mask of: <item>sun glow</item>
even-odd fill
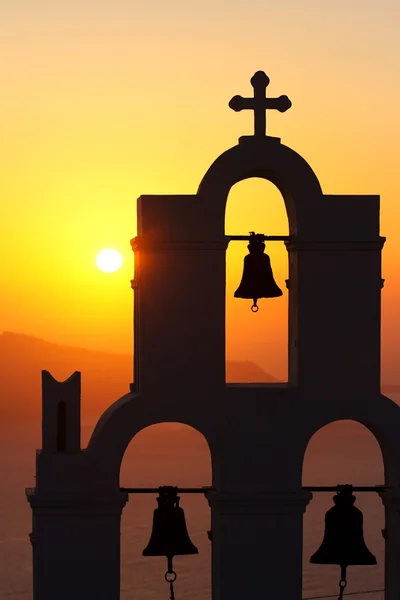
[[[122,258],[120,254],[117,250],[116,249],[103,249],[96,257],[96,263],[98,267],[101,271],[109,273],[117,271],[121,267],[122,263]]]

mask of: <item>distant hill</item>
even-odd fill
[[[85,350],[81,348],[60,345],[29,336],[4,331],[0,336],[0,420],[38,420],[41,414],[41,370],[48,370],[57,379],[61,381],[67,378],[75,371],[82,371],[82,421],[93,423],[112,402],[129,391],[129,385],[132,380],[132,356]],[[274,382],[279,381],[251,361],[227,361],[227,381],[240,383],[263,382]]]

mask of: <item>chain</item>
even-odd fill
[[[176,575],[175,571],[167,571],[165,574],[165,580],[169,583],[170,589],[170,600],[175,600],[173,583],[176,579],[177,575]]]
[[[342,600],[345,587],[347,586],[346,573],[347,569],[347,565],[341,565],[341,575],[339,583],[339,588],[340,590],[338,600]]]
[[[167,571],[165,574],[165,580],[169,583],[170,591],[170,600],[175,600],[174,589],[173,585],[177,577],[177,573],[173,570],[172,561],[172,557],[168,556],[167,558],[168,564]]]
[[[339,594],[338,600],[342,600],[345,587],[347,586],[347,582],[346,579],[341,579],[339,582],[340,593]]]

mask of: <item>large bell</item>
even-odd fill
[[[265,245],[262,235],[251,232],[248,247],[249,253],[244,259],[244,263],[242,279],[238,288],[234,294],[234,298],[253,299],[252,311],[256,313],[258,309],[257,302],[258,298],[270,298],[282,296],[283,292],[277,285],[274,279],[269,256],[264,253],[265,249]]]
[[[194,546],[189,537],[186,525],[185,517],[183,509],[179,505],[180,498],[177,495],[177,488],[165,486],[159,488],[159,496],[157,499],[158,507],[154,511],[152,532],[149,543],[143,551],[143,556],[164,556],[171,558],[176,555],[189,555],[198,553],[198,549]]]
[[[336,564],[344,568],[350,565],[377,565],[376,557],[368,549],[364,541],[363,528],[363,513],[353,505],[356,499],[352,492],[352,486],[348,485],[338,486],[337,494],[333,498],[335,506],[328,510],[325,516],[325,528],[324,537],[320,547],[310,558],[310,563],[319,564]]]

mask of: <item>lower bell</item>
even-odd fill
[[[146,548],[142,551],[143,556],[161,556],[172,557],[178,555],[186,555],[197,554],[198,550],[190,540],[186,525],[185,517],[183,509],[179,505],[180,499],[177,494],[177,488],[165,486],[159,488],[159,496],[157,499],[158,507],[154,510],[152,531],[149,543]]]
[[[264,236],[251,231],[248,246],[249,253],[244,259],[243,275],[239,286],[235,292],[233,297],[253,300],[252,311],[256,313],[258,309],[257,302],[259,298],[270,298],[282,296],[283,292],[277,285],[274,279],[269,256],[264,253],[265,249]]]
[[[356,499],[352,492],[352,486],[348,485],[338,486],[337,494],[333,498],[335,506],[328,510],[325,516],[325,528],[324,537],[320,547],[310,558],[310,563],[319,564],[335,564],[344,567],[351,565],[377,565],[376,557],[370,552],[365,543],[363,532],[363,513],[353,505]]]

